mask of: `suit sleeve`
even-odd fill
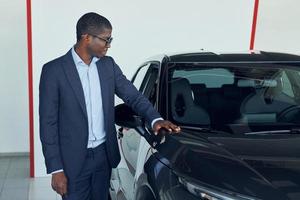
[[[42,70],[40,81],[39,90],[39,99],[40,133],[40,139],[42,144],[43,154],[44,154],[47,171],[48,174],[54,171],[58,170],[63,169],[61,158],[59,143],[58,127],[59,91],[57,79],[55,75],[54,65],[46,64]]]
[[[125,76],[122,72],[118,65],[115,63],[113,59],[112,60],[114,69],[115,83],[115,93],[140,116],[144,117],[145,118],[147,123],[150,125],[153,120],[157,118],[161,118],[160,114],[155,110],[149,100],[140,93],[135,87]]]

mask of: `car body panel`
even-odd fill
[[[226,137],[215,136],[195,140],[190,138],[191,134],[183,131],[178,137],[171,136],[167,138],[165,143],[158,147],[159,155],[159,160],[174,170],[176,174],[196,180],[201,180],[201,184],[205,184],[219,188],[257,197],[264,199],[268,198],[277,199],[287,199],[287,194],[299,191],[300,185],[300,169],[299,148],[300,136],[284,136],[270,137],[264,136],[232,138]],[[195,134],[201,134],[201,131]],[[282,152],[283,146],[285,150]]]

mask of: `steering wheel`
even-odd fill
[[[278,113],[277,117],[277,121],[280,122],[296,123],[299,124],[300,122],[300,107],[299,105],[295,105],[287,108]]]

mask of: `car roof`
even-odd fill
[[[300,56],[294,54],[274,52],[260,51],[249,51],[245,52],[227,53],[206,52],[194,52],[182,53],[162,54],[149,58],[148,61],[171,62],[291,62],[300,63]]]
[[[286,53],[268,52],[262,51],[256,52],[258,51],[249,51],[251,52],[243,53],[223,53],[219,54],[211,52],[190,53],[184,54],[170,55],[169,58],[169,62],[300,62],[300,56],[298,55],[290,54]]]

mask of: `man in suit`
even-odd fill
[[[118,96],[136,112],[145,118],[156,134],[161,127],[168,129],[171,132],[179,132],[180,128],[168,121],[162,119],[157,111],[153,108],[151,104],[125,77],[113,58],[105,55],[111,44],[112,26],[106,18],[95,13],[87,13],[78,20],[76,28],[77,36],[77,42],[67,54],[49,62],[43,66],[40,82],[40,103],[39,107],[40,121],[40,135],[47,172],[52,174],[52,188],[66,200],[103,200],[108,198],[109,181],[112,168],[116,167],[120,160],[120,156],[114,123],[114,93]]]

